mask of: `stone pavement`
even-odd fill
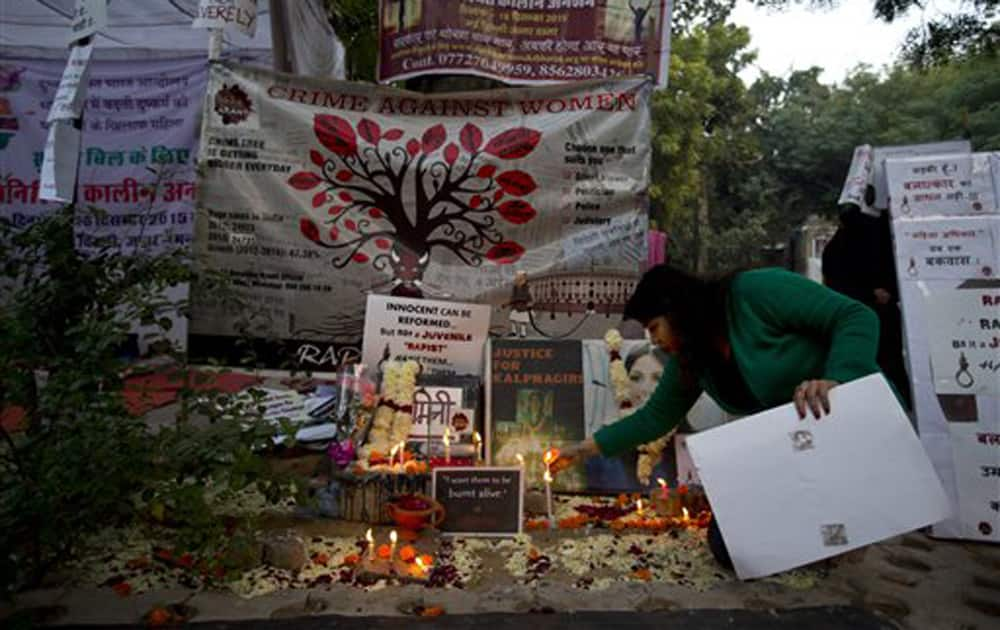
[[[595,613],[579,617],[583,627],[595,627],[599,620],[613,621],[615,626],[632,624],[629,617],[603,617],[597,612],[638,611],[635,623],[677,621],[690,612],[693,628],[772,627],[949,629],[962,630],[1000,628],[1000,548],[988,545],[934,540],[915,532],[845,556],[813,588],[803,589],[769,581],[731,582],[704,592],[662,583],[621,583],[604,590],[584,591],[551,579],[530,586],[511,582],[466,589],[428,589],[414,585],[366,591],[335,583],[324,589],[284,591],[248,600],[222,592],[162,591],[121,598],[106,588],[69,588],[30,592],[19,596],[19,608],[48,607],[47,621],[67,625],[137,624],[151,607],[181,602],[195,609],[194,623],[214,622],[213,628],[238,627],[221,622],[320,616],[327,620],[295,628],[358,627],[332,615],[366,616],[364,627],[393,627],[395,623],[382,617],[411,620],[418,609],[441,606],[456,627],[504,617],[478,617],[483,614],[496,615],[545,611],[555,613],[536,625],[534,616],[511,615],[521,627],[529,622],[542,628],[569,613]],[[837,606],[838,613],[798,610]],[[242,627],[293,627],[277,624],[237,626]],[[772,621],[770,626],[752,625]]]

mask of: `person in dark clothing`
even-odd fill
[[[890,223],[887,212],[875,217],[864,213],[856,206],[850,205],[840,214],[840,225],[836,233],[824,250],[822,258],[822,269],[824,284],[836,291],[868,306],[878,314],[880,329],[877,362],[882,371],[898,392],[905,407],[909,409],[912,403],[908,376],[903,363],[901,315],[899,307],[899,295]]]

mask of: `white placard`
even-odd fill
[[[450,433],[456,441],[463,435],[471,434],[474,429],[474,415],[469,415],[469,410],[464,408],[463,391],[461,387],[443,387],[430,386],[426,387],[418,387],[414,395],[413,422],[409,437],[414,440],[425,440],[429,438],[438,441],[442,439],[446,427],[450,429]],[[465,421],[459,420],[459,426],[451,426],[455,415],[459,413],[465,417]]]
[[[40,176],[40,200],[68,202],[73,201],[79,157],[81,136],[80,131],[69,121],[56,121],[50,126],[46,142]]]
[[[393,297],[380,295],[369,295],[366,308],[362,354],[362,364],[376,367],[385,358],[398,361],[415,360],[421,364],[426,373],[446,373],[481,376],[483,372],[483,349],[487,336],[492,307],[487,305]]]
[[[895,241],[897,265],[901,275],[912,280],[938,280],[942,279],[961,280],[975,278],[988,279],[996,277],[1000,271],[997,265],[998,249],[992,220],[985,217],[956,217],[949,219],[925,219],[900,222],[895,231]]]
[[[872,182],[875,188],[875,198],[874,207],[886,210],[889,206],[889,189],[885,166],[886,160],[930,155],[969,154],[972,150],[971,143],[967,140],[957,140],[924,144],[874,147],[873,152],[873,167]]]
[[[192,23],[192,28],[221,29],[233,26],[249,37],[254,37],[257,24],[257,0],[199,0],[198,15]]]
[[[66,65],[46,121],[51,123],[56,120],[68,120],[80,118],[85,100],[89,73],[89,63],[93,49],[93,42],[80,46],[71,46],[70,55]]]
[[[989,154],[979,153],[966,155],[942,155],[925,157],[888,160],[885,166],[888,178],[890,195],[890,207],[893,217],[904,218],[917,218],[937,215],[950,216],[981,216],[998,214],[997,198],[995,194]]]
[[[865,144],[855,148],[851,164],[838,201],[838,205],[849,204],[854,204],[860,207],[865,207],[865,192],[872,179],[873,159],[873,153],[871,145]]]
[[[108,21],[107,4],[108,0],[76,0],[73,18],[71,24],[71,41],[76,41],[92,35],[104,29],[107,25]]]
[[[740,579],[764,577],[854,549],[943,520],[950,515],[949,502],[924,449],[883,376],[876,374],[836,387],[830,394],[832,413],[821,420],[800,420],[791,403],[688,438],[688,444]]]
[[[968,282],[944,293],[933,293],[927,296],[926,303],[933,333],[930,337],[931,360],[935,392],[939,394],[1000,395],[1000,279],[989,282]]]

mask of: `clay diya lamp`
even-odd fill
[[[417,533],[427,527],[438,527],[445,517],[445,511],[443,506],[433,498],[420,494],[409,494],[398,497],[387,503],[385,508],[388,516],[400,529],[400,537],[406,540],[413,540],[417,538]]]

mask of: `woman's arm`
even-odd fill
[[[672,356],[667,361],[656,388],[646,403],[632,414],[597,431],[593,437],[594,444],[601,454],[607,456],[616,456],[636,447],[654,440],[666,434],[680,423],[701,393],[701,388],[695,385],[687,387],[683,384],[680,368]]]

